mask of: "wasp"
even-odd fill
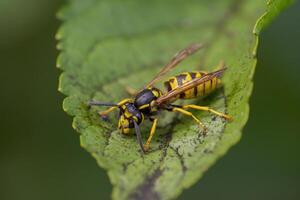
[[[114,110],[119,109],[119,115],[118,128],[122,134],[129,134],[130,130],[134,128],[136,133],[137,140],[143,153],[145,153],[149,149],[151,141],[156,129],[158,121],[158,115],[160,111],[164,110],[173,112],[177,112],[190,117],[202,128],[206,130],[205,125],[194,114],[187,110],[191,109],[207,111],[230,121],[231,117],[223,113],[217,111],[209,107],[190,104],[186,105],[180,105],[172,104],[179,99],[190,99],[198,97],[203,97],[209,94],[219,88],[221,84],[220,78],[226,68],[222,63],[219,69],[209,73],[201,71],[187,72],[171,77],[164,83],[166,89],[166,93],[152,85],[158,81],[168,72],[175,67],[182,61],[204,46],[201,44],[193,44],[175,54],[171,60],[161,69],[157,75],[138,92],[131,91],[130,93],[135,93],[133,98],[127,98],[122,100],[118,103],[107,103],[96,101],[90,101],[88,105],[99,106],[106,106],[111,107],[106,110],[98,113],[102,118],[106,118],[108,114]],[[139,126],[146,118],[153,122],[148,139],[144,145],[142,141],[140,128]]]

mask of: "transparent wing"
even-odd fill
[[[203,44],[193,44],[182,50],[176,54],[174,56],[170,61],[170,62],[163,67],[160,71],[149,83],[144,86],[144,89],[150,87],[159,80],[168,72],[175,67],[182,61],[186,58],[194,53],[198,50],[203,47]]]

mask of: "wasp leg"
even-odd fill
[[[144,144],[144,149],[147,151],[148,150],[153,136],[156,130],[157,122],[157,118],[155,118],[153,122],[149,136],[146,142],[146,144]]]
[[[175,112],[179,112],[185,115],[191,116],[199,125],[201,129],[202,127],[205,131],[206,129],[206,128],[204,124],[196,117],[190,112],[185,110],[181,108],[176,107],[171,110],[171,111]]]
[[[126,103],[131,101],[131,99],[127,98],[128,99],[124,99],[121,101],[115,106],[109,108],[109,109],[102,111],[99,112],[99,115],[102,117],[106,117],[109,113],[118,108]]]
[[[98,112],[98,114],[102,117],[104,117],[108,115],[109,113],[118,108],[119,107],[112,107],[108,109],[107,110]]]
[[[139,92],[135,89],[128,86],[126,86],[125,89],[128,94],[132,96],[136,96],[138,93]]]
[[[232,120],[232,117],[223,113],[216,111],[208,107],[204,106],[192,105],[193,104],[189,105],[184,105],[180,108],[185,109],[189,109],[189,108],[198,110],[207,111],[219,116],[225,118],[227,120]]]

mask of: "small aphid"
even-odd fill
[[[210,93],[216,90],[221,84],[220,78],[225,70],[224,64],[222,63],[218,70],[208,73],[200,71],[190,72],[185,72],[169,78],[164,84],[167,90],[164,94],[160,89],[152,86],[164,75],[176,66],[183,60],[190,55],[194,53],[203,46],[200,44],[193,44],[176,54],[167,65],[163,67],[160,71],[149,83],[145,85],[141,91],[135,92],[131,89],[128,90],[135,97],[131,98],[125,99],[116,104],[114,103],[106,103],[95,101],[89,102],[89,105],[105,106],[111,107],[105,111],[99,112],[100,116],[105,117],[112,111],[118,108],[120,113],[119,117],[118,128],[123,134],[128,134],[131,128],[135,128],[137,139],[142,151],[146,152],[149,148],[151,141],[156,129],[158,118],[158,111],[165,110],[173,112],[178,112],[191,117],[198,123],[201,128],[206,129],[203,123],[195,116],[190,112],[186,110],[193,109],[207,111],[227,119],[231,119],[231,117],[227,115],[214,110],[208,107],[189,104],[187,105],[176,105],[172,103],[179,99],[188,99],[205,96]],[[145,144],[142,142],[140,129],[139,126],[145,119],[150,119],[153,123],[149,136]]]

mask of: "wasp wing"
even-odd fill
[[[193,79],[194,80],[189,81],[178,87],[172,90],[171,90],[157,99],[156,101],[156,105],[160,105],[181,94],[186,91],[191,89],[199,85],[216,77],[218,77],[218,78],[222,75],[226,68],[225,67],[221,69],[207,74],[201,77]]]
[[[159,80],[160,80],[162,76],[163,76],[168,72],[175,67],[188,56],[191,55],[204,46],[201,44],[193,44],[175,54],[168,64],[165,65],[159,72],[149,83],[144,86],[144,89],[150,87]]]

